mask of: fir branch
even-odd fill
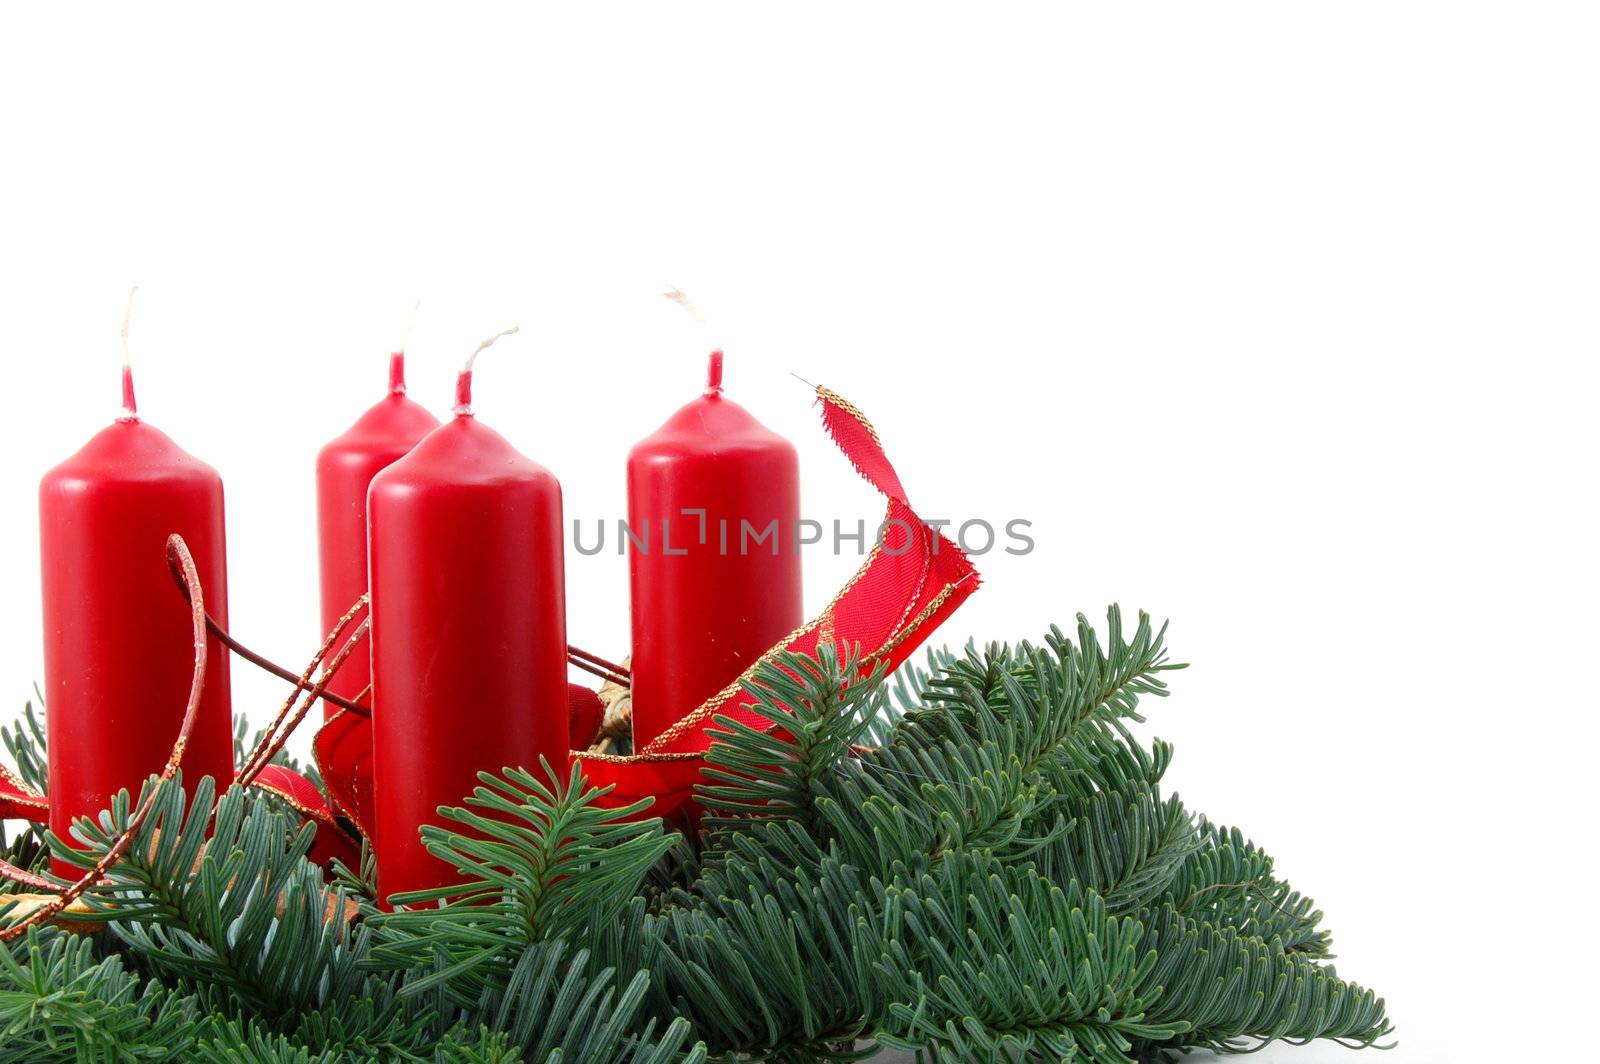
[[[330,885],[342,888],[348,896],[362,905],[365,911],[377,912],[378,893],[376,859],[369,839],[363,837],[355,869],[351,868],[336,856],[332,861],[329,878]]]
[[[1113,913],[1134,912],[1164,894],[1182,864],[1198,845],[1190,815],[1177,797],[1163,799],[1156,789],[1146,787],[1131,791],[1105,791],[1067,806],[1072,826],[1032,856],[1042,873],[1056,882],[1075,881],[1098,893]]]
[[[174,996],[154,982],[141,984],[117,956],[96,960],[91,940],[50,929],[30,929],[26,936],[0,950],[0,1064],[47,1064],[52,1061],[162,1061],[183,1054],[192,1041],[190,1030],[198,1014],[192,998]]]
[[[1130,635],[1113,607],[1104,644],[1081,618],[1076,638],[930,653],[926,667],[863,677],[852,656],[783,657],[755,674],[755,712],[771,729],[720,721],[701,798],[710,808],[699,846],[636,817],[645,806],[606,810],[581,776],[508,769],[421,831],[431,851],[461,872],[460,883],[396,899],[416,909],[377,913],[370,853],[331,881],[303,859],[311,831],[263,796],[231,789],[214,808],[209,780],[187,801],[176,783],[151,791],[151,816],[91,899],[111,956],[99,960],[93,942],[40,931],[10,945],[0,965],[0,1061],[118,1058],[302,1063],[341,1060],[659,1064],[745,1057],[775,1062],[860,1059],[882,1044],[952,1061],[1156,1059],[1197,1047],[1229,1051],[1315,1036],[1371,1046],[1391,1030],[1382,1000],[1317,963],[1329,943],[1312,903],[1275,877],[1271,859],[1236,831],[1198,821],[1161,786],[1172,748],[1138,743],[1127,730],[1145,696],[1165,694],[1163,637],[1143,614]],[[91,849],[56,851],[79,864],[93,861],[130,817],[127,794],[79,831]],[[30,717],[5,733],[14,756],[43,778],[42,730]],[[13,842],[14,863],[40,865],[43,851]]]
[[[10,755],[15,778],[39,794],[48,794],[47,732],[33,701],[25,702],[21,715],[6,727],[0,728],[0,740]],[[13,867],[43,877],[49,872],[48,833],[42,824],[28,821],[13,829],[8,821],[0,821],[0,859]],[[0,896],[34,889],[7,878],[0,878]]]
[[[33,701],[25,702],[20,719],[13,720],[8,728],[0,728],[0,736],[15,768],[15,776],[41,794],[48,794],[47,732],[44,723],[36,712]]]
[[[1170,758],[1171,748],[1158,740],[1148,752],[1120,723],[1090,722],[1040,768],[1054,795],[1040,804],[1039,816],[1050,825],[1063,822],[1068,826],[1031,855],[1044,875],[1057,882],[1075,881],[1099,894],[1113,913],[1132,912],[1164,896],[1188,857],[1202,845],[1191,816],[1177,797],[1163,798],[1159,785]]]
[[[1322,959],[1331,958],[1331,935],[1319,926],[1324,914],[1315,908],[1315,903],[1275,877],[1273,859],[1244,837],[1238,829],[1218,827],[1203,820],[1196,835],[1198,846],[1184,861],[1164,895],[1179,913],[1236,929],[1245,936],[1281,941],[1287,950]]]
[[[856,868],[819,849],[816,840],[793,821],[779,819],[732,837],[730,853],[700,886],[693,902],[671,906],[645,922],[644,931],[660,941],[652,960],[655,1011],[689,1018],[699,1036],[717,1051],[825,1058],[840,1043],[853,1042],[888,1003],[872,967],[881,954],[884,931],[875,886]]]
[[[584,950],[568,959],[565,943],[558,940],[534,943],[524,950],[503,990],[491,994],[479,1013],[530,1061],[581,1061],[596,1064],[700,1064],[707,1058],[704,1044],[689,1046],[691,1027],[685,1019],[674,1019],[657,1038],[654,1020],[645,1020],[643,1008],[649,984],[646,974],[638,971],[626,985],[617,985],[611,969],[603,969],[593,976],[585,974],[590,966]]]
[[[815,658],[787,651],[758,666],[748,689],[754,698],[747,710],[765,723],[760,729],[728,716],[716,716],[714,736],[697,793],[711,813],[704,826],[712,830],[738,826],[728,814],[799,819],[810,831],[818,828],[814,800],[830,792],[825,778],[838,772],[885,704],[881,669],[861,677],[854,651],[841,661],[833,645],[823,644]]]
[[[1151,1009],[1152,1020],[1185,1023],[1189,1031],[1160,1045],[1201,1046],[1219,1051],[1237,1051],[1280,1039],[1303,1041],[1322,1037],[1362,1046],[1373,1045],[1393,1031],[1382,1000],[1371,991],[1338,978],[1331,968],[1322,967],[1303,955],[1287,950],[1280,938],[1267,941],[1179,914],[1172,906],[1165,906],[1146,915],[1146,940],[1159,957],[1142,982],[1140,989],[1160,994]]]
[[[879,966],[883,977],[904,981],[903,998],[892,1005],[878,1037],[886,1044],[906,1049],[931,1049],[940,1060],[993,1061],[1035,1058],[1127,1064],[1135,1042],[1173,1038],[1187,1029],[1182,1021],[1158,1023],[1147,1016],[1157,992],[1144,985],[1158,957],[1143,943],[1143,926],[1135,919],[1110,916],[1098,896],[1071,883],[1061,888],[1032,870],[969,857],[943,865],[936,877],[926,876],[903,895],[904,931],[888,943],[892,960]]]
[[[634,820],[650,804],[646,801],[612,809],[597,804],[611,789],[589,787],[577,765],[564,783],[547,762],[540,763],[548,784],[524,769],[508,769],[503,777],[480,773],[481,784],[463,807],[441,807],[440,815],[468,830],[459,833],[437,825],[422,826],[422,837],[430,853],[458,870],[462,880],[444,887],[394,896],[396,906],[428,906],[378,915],[372,922],[378,938],[368,965],[372,967],[412,971],[404,992],[415,996],[439,988],[451,1002],[468,1008],[508,977],[515,957],[532,942],[580,934],[613,921],[638,890],[647,872],[673,844],[658,819]]]
[[[430,1014],[404,1009],[387,997],[380,1000],[359,997],[333,1014],[319,1011],[301,1016],[285,1030],[256,1018],[212,1014],[205,1019],[190,1055],[193,1059],[220,1064],[255,1062],[262,1064],[320,1064],[354,1060],[379,1062],[488,1061],[516,1062],[521,1059],[504,1034],[458,1025],[440,1032]]]
[[[333,1064],[341,1059],[339,1050],[332,1047],[315,1050],[256,1024],[210,1023],[208,1037],[198,1040],[192,1051],[192,1059],[203,1064]]]
[[[26,821],[14,834],[8,833],[5,822],[0,822],[0,858],[11,865],[40,876],[48,875],[49,868],[49,851],[47,833],[42,825]],[[0,902],[8,894],[28,892],[31,888],[13,880],[0,878]]]
[[[987,849],[1021,856],[1057,841],[1071,824],[1042,822],[1033,816],[1046,791],[1038,773],[1079,729],[1100,721],[1135,716],[1140,695],[1166,693],[1159,673],[1180,667],[1167,662],[1162,635],[1144,613],[1131,641],[1123,637],[1119,610],[1111,608],[1107,646],[1081,618],[1077,645],[1054,630],[1043,648],[992,646],[982,653],[970,648],[965,658],[931,656],[944,667],[918,684],[924,704],[903,713],[883,747],[848,756],[853,744],[887,710],[887,693],[878,675],[857,680],[852,660],[842,663],[825,647],[813,665],[792,657],[758,672],[751,687],[759,712],[775,726],[767,732],[724,720],[708,756],[714,781],[698,790],[720,833],[751,817],[795,817],[820,837],[839,840],[848,856],[884,876],[900,864],[911,868],[949,853]],[[1158,892],[1161,876],[1153,872],[1133,900]],[[792,708],[799,726],[781,726],[785,708]]]
[[[209,776],[198,782],[192,803],[186,801],[180,778],[152,783],[151,811],[124,855],[84,897],[96,914],[148,965],[175,980],[221,987],[243,1007],[271,1016],[294,1014],[355,993],[365,978],[354,966],[366,933],[346,924],[344,892],[324,885],[320,870],[305,859],[315,828],[299,824],[267,800],[244,789],[232,788],[213,807],[214,785]],[[127,828],[131,806],[124,790],[100,820],[80,819],[76,832],[88,848],[82,851],[52,839],[55,856],[89,868]]]
[[[1184,666],[1168,663],[1162,637],[1143,612],[1132,641],[1123,639],[1120,609],[1108,610],[1109,637],[1105,647],[1081,616],[1076,645],[1054,628],[1044,647],[992,645],[981,655],[971,647],[965,657],[950,659],[942,672],[927,679],[923,693],[927,705],[905,713],[886,746],[863,757],[870,775],[879,766],[880,810],[886,805],[932,805],[943,826],[931,839],[934,854],[971,848],[1012,849],[1021,852],[1046,846],[1066,829],[1059,824],[1030,819],[1046,795],[1039,773],[1086,726],[1136,715],[1141,695],[1165,696],[1166,686],[1158,674]]]
[[[1011,719],[1009,697],[1017,685],[1071,712],[1065,720],[1056,716],[1011,720],[1021,731],[1020,742],[1046,753],[1064,733],[1051,742],[1052,728],[1091,720],[1144,719],[1137,710],[1143,696],[1165,697],[1169,691],[1159,674],[1188,667],[1168,660],[1164,642],[1166,626],[1155,629],[1148,614],[1142,611],[1132,639],[1125,639],[1120,606],[1113,605],[1107,609],[1107,637],[1104,645],[1083,614],[1078,616],[1077,642],[1053,626],[1040,650],[1025,642],[1014,648],[1004,644],[990,644],[981,655],[970,643],[964,656],[930,655],[930,663],[941,663],[920,685],[920,706],[905,709],[897,733],[905,734],[926,727],[947,738],[951,724],[963,723],[970,733],[979,722],[978,707],[987,707],[1000,718]]]

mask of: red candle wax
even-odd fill
[[[148,776],[164,768],[185,714],[195,657],[190,611],[168,568],[165,544],[172,532],[184,537],[197,565],[208,611],[225,625],[227,612],[223,485],[217,472],[137,417],[130,370],[123,368],[124,414],[43,477],[40,487],[40,528],[51,829],[65,840],[76,817],[97,815],[125,787],[135,799]],[[184,781],[190,789],[207,774],[225,788],[234,776],[228,651],[214,640],[209,644],[203,701],[184,758]],[[75,879],[81,871],[57,860],[56,874]]]
[[[454,882],[458,875],[423,849],[417,830],[422,823],[440,823],[436,807],[459,804],[475,788],[477,772],[519,765],[537,772],[541,754],[564,772],[569,748],[561,491],[556,478],[474,417],[470,409],[470,367],[461,374],[455,417],[424,438],[411,452],[374,476],[369,493],[369,549],[373,651],[375,832],[381,896]]]
[[[366,499],[371,479],[381,470],[403,456],[440,423],[425,408],[406,397],[403,353],[391,354],[389,394],[365,412],[348,430],[320,450],[316,467],[322,634],[327,634],[368,588]],[[330,692],[354,700],[371,682],[370,653],[363,647],[348,658],[328,686]],[[324,714],[330,716],[339,709],[324,701]]]
[[[721,393],[722,352],[711,354],[707,390],[631,450],[627,464],[632,638],[632,698],[635,747],[640,749],[685,714],[735,680],[758,656],[803,624],[800,558],[795,540],[799,509],[798,459],[794,447]]]

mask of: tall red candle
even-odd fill
[[[798,459],[794,447],[722,394],[722,352],[711,353],[706,391],[632,449],[627,463],[632,637],[632,698],[635,745],[641,748],[679,718],[736,679],[760,655],[803,623],[800,559],[796,539],[799,505]]]
[[[98,814],[122,788],[136,797],[146,777],[164,767],[185,715],[194,661],[190,612],[168,569],[165,546],[169,534],[179,533],[192,550],[210,613],[226,625],[227,609],[223,485],[217,472],[138,417],[129,368],[123,367],[123,414],[72,456],[45,474],[40,485],[40,526],[51,829],[65,840],[76,817]],[[185,757],[184,776],[189,787],[208,774],[225,787],[233,777],[230,687],[227,650],[214,641],[209,649],[203,698]],[[75,878],[79,870],[57,860],[56,874]]]
[[[379,881],[382,895],[443,885],[456,879],[455,871],[425,852],[417,833],[421,823],[438,823],[437,806],[458,804],[474,789],[477,772],[519,765],[536,771],[541,754],[563,769],[569,749],[561,489],[555,477],[476,419],[471,410],[471,359],[459,378],[455,416],[372,479],[368,502],[374,697],[374,780]]]
[[[406,397],[403,352],[390,355],[389,393],[319,452],[316,467],[322,633],[328,633],[368,588],[366,493],[375,474],[407,453],[440,422],[420,405]],[[363,649],[349,658],[327,687],[333,693],[350,699],[359,696],[371,681],[370,654]],[[324,713],[331,716],[338,708],[324,701]]]

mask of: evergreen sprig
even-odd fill
[[[329,877],[305,858],[313,831],[260,791],[160,784],[140,836],[88,900],[107,930],[90,938],[44,929],[11,944],[0,961],[0,1060],[115,1059],[292,1062],[363,1060],[633,1064],[860,1059],[887,1045],[943,1061],[1155,1061],[1195,1047],[1237,1052],[1277,1039],[1376,1044],[1391,1031],[1382,1000],[1327,967],[1331,940],[1313,903],[1280,878],[1270,857],[1236,829],[1217,827],[1162,789],[1172,747],[1134,737],[1146,698],[1166,695],[1164,634],[1142,613],[1130,632],[1113,606],[1103,639],[1080,617],[1074,637],[1053,629],[1042,642],[936,652],[890,679],[825,646],[817,656],[779,655],[753,675],[751,714],[718,720],[698,797],[705,817],[692,838],[666,831],[640,804],[608,809],[606,791],[545,764],[483,774],[475,791],[420,830],[426,847],[458,873],[450,886],[400,897],[394,912],[376,907],[371,856]],[[56,853],[86,868],[126,823],[132,803],[125,793]],[[24,779],[43,778],[42,733],[29,718],[4,736]],[[11,845],[34,868],[47,856],[24,838]]]
[[[7,728],[0,729],[0,738],[10,755],[17,777],[40,793],[48,793],[46,729],[35,708],[34,702],[25,703],[20,717]]]
[[[344,890],[326,884],[319,869],[304,858],[316,829],[293,819],[274,802],[260,801],[236,786],[216,800],[214,783],[208,776],[197,783],[192,801],[187,801],[180,776],[166,784],[152,778],[152,810],[123,858],[84,897],[97,919],[110,923],[144,965],[181,983],[216,987],[235,998],[240,1008],[270,1016],[289,1016],[357,995],[365,978],[355,962],[366,950],[367,928],[346,923]],[[87,869],[127,829],[131,805],[124,791],[98,822],[82,818],[76,831],[87,850],[54,842],[57,858]]]
[[[412,971],[404,992],[413,996],[439,989],[454,1003],[469,1008],[506,983],[520,953],[539,941],[576,939],[589,928],[609,925],[639,889],[646,874],[672,844],[658,820],[635,820],[648,801],[610,809],[597,804],[611,789],[589,787],[578,771],[564,779],[541,759],[544,781],[523,769],[508,768],[502,778],[485,772],[467,807],[441,807],[441,816],[467,830],[458,831],[431,824],[422,828],[422,840],[433,855],[458,869],[461,881],[441,888],[396,895],[390,900],[402,909],[370,918],[379,940],[371,955],[371,966]]]
[[[175,995],[154,982],[145,982],[126,968],[121,957],[96,958],[92,941],[51,929],[33,929],[0,955],[0,1062],[7,1064],[44,1064],[51,1061],[168,1061],[193,1042],[191,1029],[199,1012],[192,997]]]

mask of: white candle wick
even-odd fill
[[[394,353],[405,353],[408,349],[411,338],[420,308],[420,299],[413,302],[404,320],[404,325],[399,337],[397,345],[394,349]]]
[[[661,295],[678,305],[689,314],[700,328],[703,338],[707,333],[705,316],[694,301],[681,289],[674,285],[666,284]],[[723,354],[720,344],[708,344],[711,350],[705,394],[709,396],[721,394],[721,386]]]
[[[677,287],[669,284],[662,293],[664,297],[677,304],[691,315],[697,324],[703,327],[705,323],[704,316],[697,306],[687,294]]]
[[[502,338],[517,333],[520,327],[512,326],[481,341],[468,356],[458,376],[456,402],[453,412],[458,416],[468,416],[472,414],[471,391],[473,367],[479,354]]]
[[[122,355],[121,376],[122,405],[119,421],[138,421],[137,405],[133,386],[129,337],[131,315],[138,286],[130,286],[120,327],[120,342]]]
[[[389,390],[393,395],[402,395],[406,392],[405,371],[405,357],[420,305],[420,298],[413,303],[397,345],[391,352]]]

